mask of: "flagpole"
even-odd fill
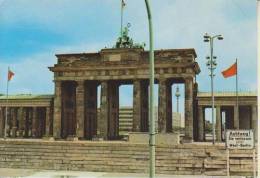
[[[124,4],[123,0],[121,0],[121,25],[120,29],[121,41],[122,43],[123,29],[123,12]]]
[[[8,117],[8,97],[9,83],[9,79],[8,78],[9,78],[7,75],[7,83],[6,96],[6,104],[5,119],[5,130],[4,137],[6,140],[7,134],[7,129],[8,123],[7,125]],[[7,74],[8,76],[9,75],[9,71],[10,69],[8,65],[8,70]]]
[[[236,114],[238,118],[237,118],[239,121],[239,113],[238,98],[238,61],[236,57],[236,107],[237,107],[236,111],[237,113]],[[239,129],[238,127],[237,129]]]

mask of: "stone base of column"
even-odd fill
[[[9,126],[8,126],[6,130],[6,135],[7,137],[11,137],[11,130]]]
[[[73,135],[68,135],[66,139],[68,141],[78,141],[79,139],[77,136]]]
[[[181,143],[193,143],[193,139],[191,138],[186,138],[184,137],[181,141]]]
[[[13,127],[11,130],[11,137],[13,138],[17,137],[16,136],[17,127]]]
[[[18,133],[17,137],[21,137],[20,138],[24,137],[24,130],[19,130]]]
[[[32,130],[32,137],[35,138],[37,137],[36,132],[36,130]]]
[[[97,136],[93,136],[92,141],[103,141],[106,140],[102,137]]]
[[[55,140],[53,136],[45,135],[41,138],[44,140],[50,141],[54,141]]]
[[[30,130],[29,129],[27,137],[32,137],[32,131]]]

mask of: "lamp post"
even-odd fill
[[[213,55],[213,45],[214,39],[223,40],[223,36],[222,35],[218,35],[210,36],[209,34],[205,33],[204,38],[204,42],[209,42],[210,44],[210,57],[208,56],[205,58],[208,60],[206,64],[210,71],[211,84],[211,88],[212,106],[212,124],[213,134],[213,139],[212,141],[214,145],[215,143],[215,128],[214,111],[214,85],[213,80],[215,75],[214,74],[214,70],[215,70],[217,65],[216,61],[216,57],[214,56]]]
[[[149,176],[150,178],[154,178],[155,176],[155,123],[153,111],[154,107],[153,97],[154,93],[154,59],[153,34],[152,17],[149,0],[145,0],[146,7],[147,11],[149,26],[149,44],[150,48],[149,53],[149,86],[150,84],[149,91],[149,123],[150,121],[149,128],[149,159],[150,157],[149,164]]]

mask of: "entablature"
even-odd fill
[[[106,69],[113,70],[125,68],[148,68],[149,64],[149,52],[145,51],[141,48],[133,49],[123,48],[118,49],[103,49],[98,53],[90,53],[68,54],[60,54],[56,55],[58,59],[58,63],[48,69],[54,72],[66,71],[85,70],[102,70]],[[200,73],[200,69],[195,59],[197,57],[194,49],[169,49],[167,50],[156,50],[154,54],[155,54],[155,68],[176,67],[174,68],[185,67],[191,67],[195,74]]]

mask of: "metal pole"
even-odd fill
[[[256,151],[254,147],[253,152],[253,177],[256,178],[257,178],[256,173],[257,175],[256,168],[256,156],[255,151]]]
[[[257,59],[258,70],[260,65],[260,0],[257,0],[257,58],[258,60]],[[259,86],[260,82],[260,70],[259,70],[257,72],[258,79],[257,82],[257,86]],[[260,146],[257,146],[257,157],[259,161],[260,155]],[[260,88],[258,88],[258,102],[259,104],[260,102]],[[258,161],[256,162],[258,162],[257,166],[257,170],[259,171],[260,170],[260,162]],[[257,111],[259,114],[260,112],[260,107],[258,103]],[[259,126],[260,126],[260,119],[257,119],[257,126]],[[257,132],[257,137],[260,138],[260,131]],[[259,172],[257,174],[259,176],[260,176]],[[257,128],[259,127],[255,127]],[[258,142],[259,144],[259,141]]]
[[[121,40],[122,40],[123,32],[123,12],[124,4],[123,0],[121,0],[121,23],[120,32]],[[121,42],[122,42],[122,41],[121,41]]]
[[[227,147],[226,149],[227,155],[226,153],[227,157],[227,163],[226,161],[227,166],[226,164],[227,170],[227,177],[230,177],[230,155],[229,150]]]
[[[210,37],[210,48],[211,52],[210,56],[211,54],[210,61],[211,59],[210,64],[211,66],[210,67],[211,75],[210,73],[211,79],[211,88],[212,104],[212,133],[213,131],[212,137],[212,141],[214,145],[215,143],[215,125],[214,110],[214,87],[213,78],[214,76],[213,69],[214,71],[213,66],[213,41],[214,37]]]
[[[149,176],[150,178],[154,178],[155,176],[155,124],[153,111],[154,107],[153,99],[154,89],[154,54],[153,39],[153,35],[152,16],[151,11],[149,3],[149,0],[145,0],[148,17],[149,25],[149,39],[150,44],[149,59],[149,71],[150,75],[149,80],[150,85],[149,88],[149,122],[150,120],[149,129],[149,155],[150,159],[149,164]]]
[[[238,66],[237,57],[236,60],[236,107],[237,107],[236,111],[237,113],[236,114],[238,118],[237,119],[239,122],[239,112],[238,97]],[[239,129],[238,127],[237,129]]]
[[[7,76],[7,83],[6,98],[6,104],[5,119],[5,124],[4,135],[4,139],[6,139],[7,135],[7,129],[8,123],[7,125],[8,117],[8,95],[9,81]],[[9,75],[9,66],[8,68],[7,75],[8,75]]]

